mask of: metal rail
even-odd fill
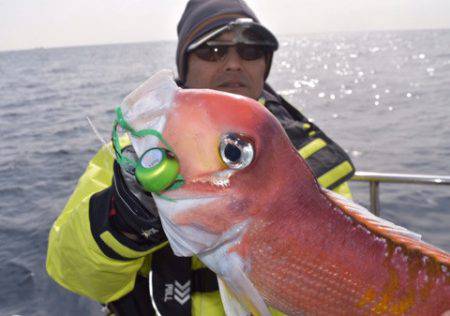
[[[450,176],[430,175],[407,174],[389,173],[368,172],[364,171],[359,171],[352,177],[351,181],[369,182],[370,190],[370,210],[376,215],[380,215],[380,202],[379,191],[380,183],[391,183],[414,184],[437,185],[450,185]]]

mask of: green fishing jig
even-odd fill
[[[117,118],[114,124],[112,139],[113,146],[116,156],[116,161],[122,166],[126,167],[131,166],[134,170],[136,180],[142,187],[145,191],[155,193],[159,195],[161,191],[176,189],[184,184],[184,179],[179,173],[180,166],[178,160],[170,146],[158,131],[151,129],[146,129],[137,131],[132,128],[124,118],[120,107],[116,107]],[[148,149],[137,161],[129,158],[122,155],[122,149],[120,145],[117,129],[119,125],[125,130],[135,137],[154,136],[158,138],[167,148],[156,147]]]

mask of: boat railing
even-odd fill
[[[450,176],[431,175],[413,174],[385,173],[361,171],[357,171],[351,180],[353,181],[368,182],[370,191],[370,211],[379,217],[380,213],[380,183],[414,184],[435,185],[450,185]]]

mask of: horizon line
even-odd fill
[[[129,42],[123,41],[125,42],[96,43],[78,44],[62,46],[39,46],[27,48],[7,49],[0,49],[0,53],[24,52],[25,51],[42,50],[75,48],[88,47],[107,46],[139,44],[159,42],[176,42],[177,38],[173,38],[169,39],[159,39],[140,41]],[[309,35],[329,34],[350,33],[378,32],[397,32],[420,31],[443,31],[450,30],[450,27],[444,27],[446,28],[438,27],[435,28],[432,27],[428,28],[421,28],[413,29],[415,28],[399,29],[387,29],[375,30],[371,29],[363,30],[349,30],[327,31],[315,31],[295,33],[283,33],[276,36],[279,37],[288,36]]]

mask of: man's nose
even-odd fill
[[[237,51],[235,47],[229,47],[228,52],[225,59],[225,70],[240,70],[242,66],[242,60]]]

